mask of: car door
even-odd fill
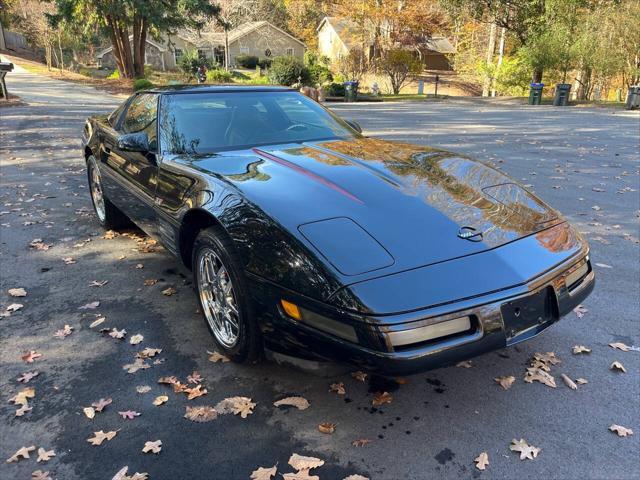
[[[110,177],[108,191],[109,198],[139,226],[149,234],[157,236],[157,222],[154,206],[154,202],[158,176],[157,145],[157,111],[158,95],[151,93],[142,93],[135,96],[130,102],[118,121],[116,128],[117,135],[107,143],[106,138],[104,146],[106,152],[105,159]],[[118,137],[124,135],[134,133],[146,133],[148,138],[149,151],[144,152],[123,150],[118,143]]]

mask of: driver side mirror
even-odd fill
[[[362,129],[361,127],[356,121],[352,120],[346,120],[346,123],[359,133],[362,133]]]
[[[148,134],[145,132],[139,132],[135,133],[131,133],[122,135],[118,137],[117,142],[118,148],[123,151],[137,152],[146,153],[150,151]]]

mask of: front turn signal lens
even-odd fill
[[[286,314],[291,317],[299,321],[303,318],[302,317],[299,307],[296,305],[281,298],[281,304]]]

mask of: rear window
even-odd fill
[[[347,124],[314,101],[296,92],[221,92],[217,93],[176,94],[163,96],[159,119],[159,129],[162,152],[170,154],[205,154],[272,144],[293,143],[358,136]]]

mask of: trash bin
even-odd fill
[[[357,100],[358,88],[359,83],[356,81],[350,81],[342,83],[345,87],[345,102],[354,102]]]
[[[628,92],[627,96],[625,109],[630,110],[640,108],[640,84],[635,86],[630,86]]]
[[[568,104],[569,96],[571,88],[571,84],[560,84],[556,85],[554,101],[553,106],[567,106]]]
[[[529,105],[540,105],[541,103],[542,93],[544,85],[543,83],[530,83],[530,92],[528,102]]]

